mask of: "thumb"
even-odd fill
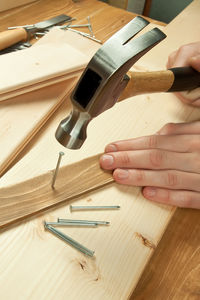
[[[195,69],[200,72],[200,54],[196,55],[198,56],[191,57],[189,62],[191,66]]]

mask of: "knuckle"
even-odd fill
[[[152,166],[156,167],[160,167],[162,165],[163,161],[163,152],[159,150],[152,150],[154,151],[150,151],[149,155],[149,159]]]
[[[140,184],[145,181],[145,172],[142,170],[136,170],[135,175],[136,183],[139,184]]]
[[[177,174],[176,174],[173,172],[167,172],[166,182],[169,187],[177,187],[178,185],[178,178]]]
[[[174,132],[175,128],[176,128],[176,124],[172,123],[167,123],[169,124],[164,125],[161,130],[162,133],[168,135]]]
[[[158,141],[158,137],[155,135],[151,135],[153,136],[149,136],[147,140],[147,144],[148,148],[157,148]]]
[[[200,159],[199,155],[200,156],[199,152],[195,152],[191,154],[190,155],[189,162],[192,168],[192,171],[195,172],[200,173]]]
[[[189,137],[188,145],[188,149],[189,151],[198,150],[200,149],[200,136],[198,135],[196,135],[192,137]]]
[[[127,166],[131,164],[131,160],[129,154],[127,152],[123,152],[121,156],[120,157],[120,162],[123,166]]]
[[[179,203],[179,207],[191,207],[193,202],[193,195],[191,193],[183,192],[179,195],[180,199],[179,197],[180,200]]]
[[[187,54],[188,53],[188,49],[190,49],[192,44],[188,44],[180,46],[178,50],[177,51],[178,56],[179,54],[186,53]]]

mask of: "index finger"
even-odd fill
[[[154,149],[159,149],[171,151],[176,152],[190,152],[194,150],[200,150],[200,145],[199,136],[195,135],[152,135],[150,136],[146,136],[128,140],[118,141],[110,144],[106,146],[105,151],[106,153],[110,152],[123,151],[137,150]]]

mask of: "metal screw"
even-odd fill
[[[59,221],[57,222],[46,222],[47,227],[48,225],[59,226],[77,226],[82,227],[80,226],[89,227],[97,227],[98,224],[93,222],[91,223],[77,222],[77,223]]]
[[[55,183],[59,168],[62,156],[64,155],[64,152],[59,152],[59,155],[57,163],[53,176],[51,186],[53,190],[54,188]]]
[[[111,206],[74,206],[70,205],[70,211],[86,210],[106,210],[119,209],[120,207],[119,205]]]
[[[74,224],[93,224],[104,225],[108,225],[111,223],[107,221],[100,221],[84,220],[78,220],[64,219],[58,218],[58,222],[65,223],[65,221],[68,225],[69,223]]]
[[[46,222],[44,222],[44,224],[45,228],[51,232],[55,235],[63,240],[67,243],[69,244],[81,252],[87,255],[92,257],[93,256],[95,252],[87,248],[63,233],[51,226],[46,224]]]

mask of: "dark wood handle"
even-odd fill
[[[190,67],[182,67],[180,68],[175,68],[163,71],[143,72],[130,72],[129,71],[127,75],[131,78],[126,88],[122,94],[119,100],[122,100],[135,95],[143,94],[147,93],[168,92],[190,90],[195,88],[200,87],[200,73]]]
[[[27,31],[23,28],[18,28],[16,29],[8,30],[0,33],[0,50],[2,50],[17,43],[21,41],[26,41],[28,36],[28,35]]]

